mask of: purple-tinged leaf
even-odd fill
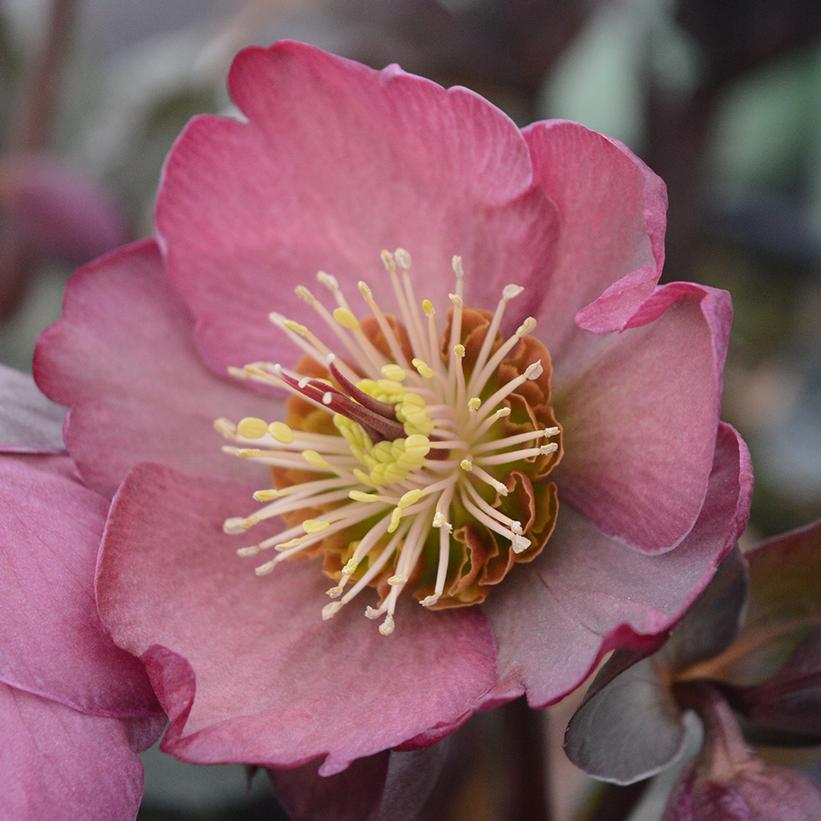
[[[628,784],[653,775],[665,768],[676,758],[682,748],[685,732],[671,690],[662,681],[652,659],[644,659],[611,680],[607,685],[588,697],[570,721],[565,738],[565,751],[572,761],[591,776],[619,784]],[[600,672],[606,676],[611,672],[606,669],[612,660]]]
[[[718,657],[689,671],[687,675],[726,680],[736,685],[755,685],[767,680],[782,667],[808,631],[821,624],[821,519],[808,526],[779,536],[760,545],[746,555],[749,564],[750,586],[746,618],[742,629],[733,644]]]
[[[730,645],[738,634],[742,624],[748,588],[747,564],[737,547],[722,563],[707,589],[702,593],[681,621],[673,630],[669,640],[658,655],[657,664],[678,674],[697,662],[716,656]]]
[[[655,774],[668,766],[680,752],[685,735],[679,710],[668,683],[679,669],[721,651],[732,641],[738,631],[747,588],[745,561],[735,549],[723,562],[712,581],[675,629],[665,647],[651,658],[640,659],[647,654],[622,652],[614,653],[595,678],[582,705],[569,723],[565,739],[565,751],[575,764],[596,778],[622,784],[632,783]]]
[[[733,707],[753,722],[772,729],[783,730],[817,739],[821,743],[821,629],[817,629],[804,639],[791,658],[776,675],[761,685],[744,688],[727,688],[726,694]]]

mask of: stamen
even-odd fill
[[[496,465],[505,464],[541,455],[547,455],[556,452],[559,447],[557,443],[550,443],[539,447],[524,449],[481,458],[477,460],[485,465]]]
[[[274,467],[275,485],[287,480],[278,470],[294,469],[319,476],[297,484],[256,490],[252,498],[262,506],[248,516],[225,519],[224,531],[238,534],[283,515],[292,526],[275,535],[238,549],[239,556],[251,557],[273,548],[278,554],[255,568],[257,576],[272,572],[277,564],[312,548],[325,552],[327,560],[336,561],[340,543],[349,545],[327,593],[333,600],[321,608],[322,619],[332,618],[367,586],[389,589],[377,606],[366,607],[365,616],[382,619],[378,632],[386,636],[395,632],[397,599],[412,581],[429,583],[433,559],[426,547],[431,528],[438,529],[438,553],[432,591],[419,603],[427,609],[445,604],[471,603],[473,594],[446,593],[451,553],[464,549],[453,541],[453,530],[471,519],[509,540],[515,554],[532,546],[520,523],[494,505],[509,492],[504,480],[509,464],[558,451],[558,443],[545,441],[559,434],[558,426],[494,436],[494,425],[512,414],[508,397],[527,381],[540,378],[544,368],[539,360],[501,385],[498,368],[536,323],[529,316],[507,340],[495,344],[509,302],[523,291],[517,284],[505,286],[468,375],[465,371],[466,346],[461,340],[464,318],[464,273],[461,257],[453,256],[454,285],[449,324],[440,342],[436,308],[430,299],[416,299],[409,252],[399,248],[380,254],[392,284],[398,323],[381,309],[365,281],[357,286],[387,346],[388,355],[377,348],[332,275],[319,271],[316,278],[332,295],[335,307],[325,307],[305,285],[294,289],[298,298],[309,304],[351,358],[345,362],[305,325],[272,312],[270,319],[305,355],[322,367],[324,376],[309,376],[263,361],[228,370],[232,376],[283,389],[330,415],[336,433],[304,431],[300,425],[251,417],[215,420],[214,427],[229,442],[222,449],[236,457]],[[491,503],[484,485],[499,494]]]
[[[398,340],[386,317],[379,306],[374,299],[370,288],[365,282],[361,281],[358,284],[358,288],[363,298],[368,305],[380,329],[388,344],[390,350],[395,362],[402,364],[407,362]]]
[[[501,363],[524,336],[529,335],[535,328],[537,323],[534,317],[527,317],[517,329],[515,333],[500,346],[487,363],[478,373],[476,377],[476,381],[471,384],[476,386],[474,392],[479,393],[490,377],[497,369]]]
[[[473,393],[477,392],[477,380],[473,378],[478,376],[487,361],[487,357],[495,340],[508,302],[522,293],[524,289],[520,286],[510,283],[503,288],[502,295],[486,332],[474,366],[473,373],[468,390]]]
[[[489,451],[497,450],[534,439],[543,437],[548,438],[559,434],[559,427],[549,427],[551,428],[538,429],[485,443],[474,448],[472,453],[477,454]]]

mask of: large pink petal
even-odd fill
[[[571,370],[579,348],[584,349],[585,335],[576,333],[576,316],[588,303],[597,302],[579,315],[579,325],[598,334],[622,329],[641,303],[651,294],[663,266],[667,199],[664,183],[622,144],[574,122],[546,121],[533,124],[523,131],[531,152],[535,182],[557,204],[560,226],[554,263],[541,288],[540,335],[553,354],[557,378]]]
[[[247,415],[275,414],[277,405],[211,374],[203,365],[194,344],[190,316],[166,282],[156,245],[149,240],[126,247],[90,264],[76,273],[67,286],[61,321],[41,334],[35,354],[34,369],[36,381],[47,397],[70,407],[65,433],[66,444],[88,486],[110,496],[131,466],[142,461],[156,461],[204,475],[232,473],[248,476],[249,467],[220,452],[223,441],[212,428],[213,420],[222,415],[237,419]]]
[[[53,819],[57,821],[131,819],[135,817],[142,797],[143,773],[139,758],[134,752],[144,747],[145,722],[130,722],[109,718],[84,715],[64,705],[0,684],[0,771],[3,775],[3,786],[0,792],[0,817],[7,819]]]
[[[658,288],[635,312],[624,332],[601,339],[595,354],[572,379],[557,387],[554,404],[564,428],[565,455],[557,475],[562,499],[595,522],[603,532],[648,553],[672,549],[691,530],[702,506],[710,474],[721,398],[722,374],[732,313],[727,293],[686,283],[675,283]]]
[[[209,362],[217,369],[270,355],[270,330],[266,317],[271,309],[300,317],[307,309],[291,291],[301,281],[310,285],[318,268],[330,271],[352,290],[353,305],[365,308],[354,288],[358,278],[368,279],[378,294],[386,291],[378,251],[403,246],[413,255],[418,291],[444,309],[454,281],[449,262],[453,254],[464,255],[470,304],[493,309],[501,286],[512,280],[526,284],[548,267],[555,236],[555,207],[532,185],[528,148],[516,127],[503,113],[466,88],[444,88],[391,66],[379,72],[300,43],[283,42],[268,48],[250,48],[238,54],[229,77],[230,93],[248,122],[212,117],[195,118],[179,138],[166,163],[155,216],[169,274],[197,318],[198,336]]]
[[[83,486],[76,477],[70,458],[63,456],[0,456],[0,596],[3,614],[0,623],[0,681],[95,715],[121,717],[157,714],[159,709],[142,666],[135,659],[115,646],[103,628],[96,610],[93,588],[96,562],[108,501]]]
[[[97,588],[100,611],[117,644],[143,658],[159,698],[171,720],[162,748],[185,760],[205,763],[235,761],[287,768],[327,754],[320,774],[334,774],[353,760],[389,748],[440,724],[450,726],[472,710],[495,681],[494,649],[489,627],[480,612],[473,609],[433,616],[408,600],[397,614],[397,633],[385,640],[361,613],[365,600],[324,624],[319,616],[328,582],[315,561],[284,562],[271,577],[255,578],[251,565],[235,555],[237,540],[222,533],[221,521],[248,508],[249,490],[235,484],[194,479],[157,465],[140,465],[132,471],[115,498],[106,531]]]
[[[719,431],[714,465],[707,499],[695,528],[678,548],[661,556],[647,556],[627,550],[597,530],[590,521],[565,506],[560,514],[558,527],[545,552],[535,562],[517,569],[484,606],[492,621],[499,648],[500,695],[510,697],[525,689],[533,706],[551,704],[579,685],[605,653],[617,646],[639,648],[653,637],[671,628],[710,580],[718,564],[746,526],[752,486],[752,471],[746,446],[733,429],[723,424]]]
[[[30,376],[0,364],[0,434],[0,452],[58,453],[64,450],[62,432],[64,409],[48,400],[37,388]]]

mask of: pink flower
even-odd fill
[[[21,374],[2,368],[0,378],[4,398],[16,400],[16,425],[0,417],[0,586],[2,613],[0,624],[0,762],[4,785],[0,799],[0,815],[4,818],[134,818],[142,796],[142,770],[137,752],[152,744],[165,723],[141,664],[113,644],[100,622],[94,602],[93,584],[96,560],[108,501],[80,482],[69,456],[45,452],[59,426],[43,398]],[[27,420],[39,426],[33,438],[25,429]]]
[[[641,646],[671,627],[704,587],[746,523],[751,485],[747,448],[718,417],[731,307],[726,293],[688,283],[656,285],[663,262],[664,185],[623,146],[574,123],[543,121],[520,132],[501,112],[467,89],[445,89],[391,66],[380,73],[295,42],[241,52],[228,81],[244,120],[202,116],[191,122],[168,157],[157,203],[157,241],[139,242],[86,267],[68,285],[62,321],[42,335],[34,363],[39,386],[69,410],[66,443],[88,487],[113,498],[97,581],[98,607],[117,644],[142,659],[170,722],[163,749],[193,762],[240,761],[289,768],[324,756],[322,775],[338,773],[352,761],[392,747],[421,747],[453,731],[475,711],[526,694],[533,707],[552,703],[576,687],[610,648]],[[268,561],[273,546],[324,561]],[[498,304],[501,337],[486,349],[481,343]],[[303,351],[314,357],[312,376],[289,375]],[[304,398],[282,405],[283,392],[265,388],[286,383]],[[251,500],[251,492],[287,520],[281,527]],[[321,297],[298,287],[319,268]],[[212,426],[214,418],[235,456],[221,453]],[[514,333],[501,362],[481,365]],[[408,336],[382,318],[382,310],[398,315]],[[293,508],[288,493],[311,502],[313,512]],[[337,580],[327,601],[324,569]],[[381,631],[360,615],[368,603]]]

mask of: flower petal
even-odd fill
[[[664,183],[622,144],[576,123],[556,120],[535,123],[523,130],[532,156],[534,181],[558,207],[560,226],[556,256],[550,273],[540,288],[541,304],[537,316],[541,322],[540,334],[553,355],[558,380],[572,370],[577,348],[585,346],[584,335],[578,334],[575,323],[578,317],[581,327],[599,334],[622,329],[644,300],[651,294],[663,266],[667,200]],[[581,310],[595,299],[595,305]]]
[[[139,758],[135,753],[145,733],[145,721],[122,721],[117,719],[84,715],[68,707],[13,688],[0,683],[0,770],[3,774],[3,789],[0,793],[0,816],[9,819],[86,819],[93,821],[135,818],[142,797],[143,773]]]
[[[95,567],[107,506],[106,500],[77,481],[71,460],[64,456],[4,456],[0,457],[0,594],[4,614],[0,622],[0,681],[95,715],[118,717],[157,715],[159,709],[141,664],[113,644],[100,623],[93,596]]]
[[[752,479],[748,451],[734,429],[722,424],[719,432],[708,497],[694,529],[676,550],[655,557],[626,550],[596,529],[592,522],[565,506],[560,514],[557,529],[544,553],[532,564],[516,568],[506,583],[482,607],[493,623],[498,646],[501,685],[497,690],[498,696],[508,698],[526,689],[531,706],[551,704],[578,686],[605,653],[616,647],[637,648],[654,644],[652,637],[670,629],[711,579],[716,568],[745,527],[749,510]]]
[[[473,710],[495,680],[494,647],[487,622],[476,609],[432,615],[408,600],[397,612],[397,634],[385,640],[357,609],[347,608],[326,624],[319,617],[328,583],[315,561],[284,561],[270,578],[256,578],[248,562],[235,556],[236,540],[221,533],[222,520],[248,504],[250,490],[240,485],[187,477],[162,466],[142,465],[133,470],[116,496],[106,531],[97,587],[99,609],[117,644],[144,659],[156,692],[171,720],[162,748],[184,760],[201,763],[235,761],[275,767],[295,766],[327,754],[319,774],[328,776],[344,769],[352,760],[393,747],[437,725],[454,725]]]
[[[0,394],[3,398],[0,408],[0,452],[58,453],[64,450],[62,433],[64,409],[48,400],[37,388],[29,375],[0,364]]]
[[[727,293],[682,282],[660,287],[629,320],[626,332],[599,340],[599,349],[570,383],[557,387],[554,404],[564,427],[564,458],[556,474],[562,500],[593,520],[604,533],[647,553],[662,552],[676,546],[693,527],[703,503],[711,468],[721,394],[721,377],[732,315]]]
[[[282,42],[266,49],[250,47],[236,57],[229,78],[230,93],[248,122],[215,117],[196,117],[180,137],[166,162],[155,218],[170,276],[196,317],[198,338],[210,364],[217,369],[250,361],[271,350],[266,315],[271,309],[301,319],[308,308],[292,293],[295,285],[309,282],[318,269],[327,269],[350,288],[361,278],[369,281],[377,295],[386,293],[379,251],[403,246],[413,255],[417,294],[445,307],[452,286],[451,255],[462,254],[468,279],[469,302],[492,309],[509,277],[523,285],[548,263],[555,234],[555,206],[532,185],[528,149],[518,129],[503,113],[472,92],[461,88],[447,89],[391,66],[380,72],[300,43]]]
[[[167,284],[155,243],[147,241],[128,246],[85,266],[70,281],[66,291],[62,320],[41,334],[35,354],[34,369],[36,382],[48,397],[71,408],[65,430],[66,444],[88,486],[110,496],[133,463],[152,460],[205,474],[250,476],[248,466],[220,452],[222,440],[212,427],[214,418],[272,414],[279,405],[213,376],[201,363],[193,341],[192,323],[186,311]]]

